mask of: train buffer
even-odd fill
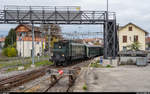
[[[82,68],[77,67],[76,68],[68,69],[51,69],[47,70],[48,74],[52,75],[51,76],[51,83],[54,84],[58,82],[58,80],[59,80],[64,76],[68,76],[69,78],[69,87],[71,87],[75,81],[75,80],[81,69]]]
[[[49,69],[47,72],[51,75],[58,75],[56,76],[61,75],[69,75],[67,76],[71,75],[75,75],[77,71],[78,70],[72,69]]]

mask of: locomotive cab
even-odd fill
[[[67,50],[67,46],[66,43],[62,42],[58,42],[54,44],[53,53],[52,59],[56,66],[57,65],[61,65],[64,61],[65,63],[66,50],[67,52],[66,48]]]

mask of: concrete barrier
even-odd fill
[[[101,65],[105,66],[110,65],[114,67],[117,67],[119,64],[119,58],[115,58],[117,59],[103,59],[103,64]]]
[[[140,57],[131,57],[129,56],[129,57],[120,57],[120,64],[125,64],[125,65],[135,65],[136,63],[137,58],[140,58]],[[142,57],[141,57],[142,58]]]

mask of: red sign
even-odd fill
[[[63,70],[58,70],[59,74],[62,75],[63,74]]]

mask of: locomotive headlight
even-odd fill
[[[64,54],[61,55],[64,57]]]
[[[61,46],[58,47],[61,49]]]

